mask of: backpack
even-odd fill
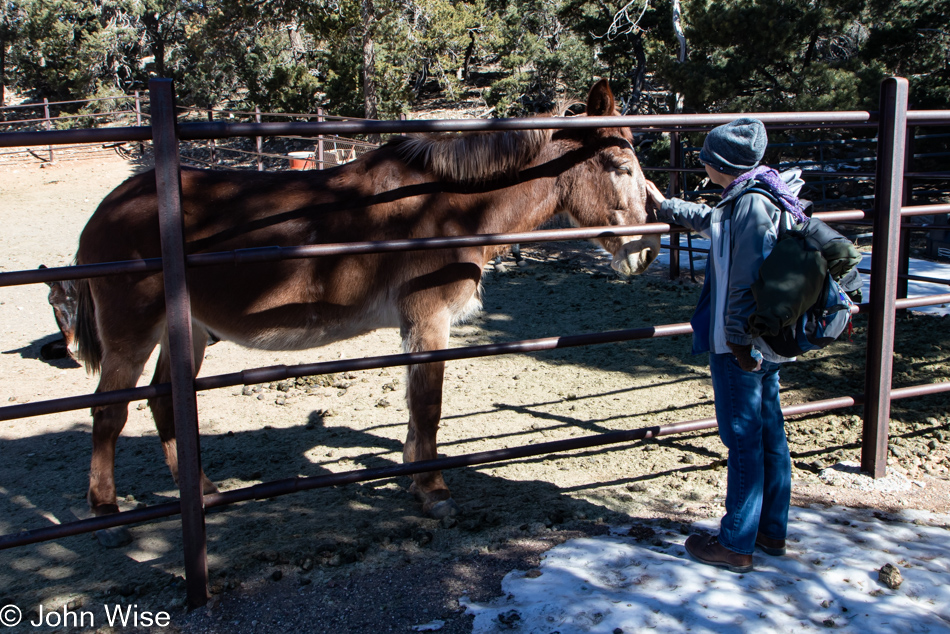
[[[829,272],[825,277],[823,286],[817,301],[790,325],[784,327],[775,335],[763,334],[762,338],[776,354],[791,358],[812,350],[820,349],[830,344],[845,332],[852,333],[852,316],[851,309],[855,304]]]
[[[851,329],[851,308],[855,305],[849,294],[860,293],[861,279],[856,268],[862,257],[849,240],[820,220],[809,217],[805,222],[785,230],[785,212],[771,191],[753,186],[745,190],[741,195],[754,192],[764,195],[782,210],[777,243],[760,268],[758,278],[751,287],[757,308],[749,320],[749,331],[755,337],[761,336],[775,353],[789,358],[826,346]]]

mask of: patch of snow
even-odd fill
[[[820,471],[819,478],[827,485],[856,489],[864,491],[903,492],[911,489],[913,481],[903,475],[890,470],[884,477],[875,479],[861,472],[860,464],[852,461],[843,461]]]
[[[659,529],[647,543],[625,536],[630,527],[619,527],[608,536],[571,540],[549,551],[538,570],[510,572],[502,582],[503,597],[482,605],[463,598],[461,602],[474,617],[473,634],[486,634],[516,631],[526,634],[627,633],[654,631],[672,633],[811,632],[826,629],[855,634],[882,632],[950,632],[950,516],[911,510],[892,516],[867,509],[791,508],[787,556],[771,557],[757,552],[754,558],[755,572],[741,575],[695,562],[686,554],[680,532]],[[878,580],[878,572],[887,562],[897,567],[905,581],[894,591]],[[701,521],[695,526],[716,533],[718,520]]]

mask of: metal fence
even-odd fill
[[[185,256],[181,227],[179,142],[189,140],[286,135],[315,136],[450,131],[617,127],[676,134],[689,130],[702,130],[733,120],[735,114],[477,120],[347,121],[236,123],[219,121],[178,123],[171,82],[157,78],[150,83],[151,125],[93,130],[58,130],[0,133],[0,147],[28,147],[121,141],[154,141],[163,257],[156,259],[0,273],[0,287],[132,272],[160,271],[164,272],[172,383],[0,407],[0,421],[161,396],[172,395],[179,460],[179,501],[49,527],[0,536],[1,549],[180,514],[182,519],[188,604],[194,608],[208,599],[208,575],[204,514],[207,509],[246,500],[266,498],[297,491],[624,442],[716,427],[712,418],[378,468],[268,482],[218,494],[201,496],[196,391],[272,381],[293,377],[678,335],[691,332],[690,324],[667,324],[634,329],[290,366],[273,366],[196,379],[193,372],[189,300],[184,282],[186,267],[313,257],[343,253],[364,253],[534,242],[676,232],[677,228],[660,223],[631,227],[609,227],[355,243],[266,248]],[[786,407],[785,415],[824,411],[864,405],[862,468],[877,478],[885,474],[890,401],[950,391],[950,381],[891,389],[896,309],[950,302],[950,294],[898,300],[900,264],[901,217],[950,213],[950,204],[904,207],[903,191],[905,143],[909,126],[950,126],[950,111],[907,111],[908,83],[902,78],[889,78],[882,83],[880,112],[769,113],[757,115],[770,129],[875,127],[878,134],[875,203],[873,211],[845,210],[815,214],[829,222],[872,220],[874,228],[870,299],[854,310],[868,315],[865,392]]]
[[[268,148],[260,135],[251,139],[234,138],[218,144],[214,139],[185,142],[180,145],[181,164],[219,169],[322,169],[351,161],[379,145],[364,140],[335,136],[270,135]],[[98,129],[120,126],[140,126],[151,117],[149,95],[136,90],[135,94],[83,100],[29,103],[0,107],[0,132],[21,132],[83,128]],[[115,152],[128,157],[130,151],[126,142],[113,140],[97,146],[85,143],[49,145],[41,150],[31,147],[12,147],[0,152],[0,163],[16,162],[31,158],[48,164],[60,159],[74,160],[100,157],[104,153]],[[315,113],[283,113],[263,112],[255,106],[254,111],[226,110],[178,105],[176,109],[178,122],[201,121],[246,121],[260,123],[265,119],[295,121],[362,121],[356,118],[328,115],[319,107]],[[139,152],[146,152],[145,143],[138,143]]]

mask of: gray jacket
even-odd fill
[[[711,311],[709,339],[711,351],[715,353],[730,353],[727,342],[743,345],[753,344],[768,361],[782,362],[791,360],[773,352],[761,338],[753,338],[747,331],[748,320],[755,310],[755,303],[751,288],[758,275],[759,269],[777,241],[780,211],[773,202],[759,193],[741,194],[755,183],[752,179],[739,184],[715,207],[674,198],[664,202],[657,215],[660,221],[683,226],[710,239],[710,249],[707,272]],[[801,170],[791,170],[780,174],[796,196],[805,182],[800,179]]]

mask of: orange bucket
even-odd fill
[[[303,170],[314,169],[316,166],[315,153],[310,151],[289,152],[288,156],[290,161],[290,169],[295,170]]]

